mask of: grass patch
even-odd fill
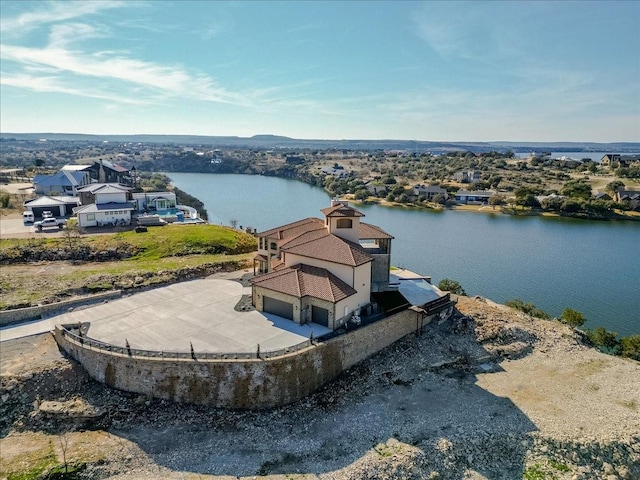
[[[568,472],[571,470],[569,466],[565,464],[557,462],[558,461],[553,460],[549,460],[549,465],[553,468],[559,471],[564,472]]]
[[[150,228],[148,232],[139,234],[132,231],[116,234],[113,240],[117,242],[126,242],[142,251],[134,258],[143,259],[157,259],[172,256],[178,256],[202,254],[219,254],[224,253],[233,254],[246,253],[257,249],[257,241],[254,237],[239,230],[215,225],[168,225],[164,227]]]
[[[547,473],[542,467],[541,465],[536,463],[535,465],[526,468],[523,474],[523,480],[544,480],[555,479],[556,477],[555,475]]]
[[[638,402],[634,399],[630,400],[627,400],[618,402],[621,404],[621,405],[634,411],[638,409]]]

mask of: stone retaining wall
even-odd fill
[[[17,309],[5,310],[0,311],[0,326],[4,326],[12,324],[40,318],[45,315],[47,315],[81,305],[87,305],[121,297],[122,291],[118,290],[101,293],[87,297],[76,298],[59,302]]]
[[[274,407],[287,404],[305,397],[350,367],[372,355],[429,322],[433,317],[422,319],[415,312],[407,310],[296,352],[273,358],[232,360],[215,359],[195,360],[189,358],[172,360],[130,356],[89,347],[64,333],[59,325],[54,332],[56,340],[63,349],[82,364],[92,377],[114,388],[178,402],[200,404],[226,408],[253,409]]]

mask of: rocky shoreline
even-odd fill
[[[279,479],[509,479],[585,479],[632,480],[640,477],[640,363],[606,355],[582,344],[581,336],[563,324],[536,319],[485,299],[460,297],[458,307],[461,313],[455,320],[439,326],[429,324],[421,337],[411,335],[351,369],[312,396],[289,406],[261,412],[227,411],[160,401],[112,390],[88,378],[82,367],[61,355],[49,334],[2,343],[0,351],[0,478],[47,464],[36,478],[46,478],[46,472],[65,461],[78,468],[75,478],[251,478],[264,475]]]

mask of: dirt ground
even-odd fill
[[[81,478],[254,478],[265,474],[277,479],[494,479],[640,479],[640,363],[605,355],[583,345],[579,335],[559,322],[541,321],[484,299],[459,297],[460,317],[441,325],[428,324],[422,336],[411,335],[351,369],[312,396],[288,406],[266,411],[229,411],[170,403],[112,390],[88,378],[82,367],[62,355],[49,334],[0,343],[0,477],[34,468],[47,462],[82,465]]]

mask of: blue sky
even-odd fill
[[[0,127],[3,132],[62,132],[107,134],[282,135],[298,138],[357,139],[407,139],[445,141],[640,141],[640,1],[428,2],[344,2],[92,1],[36,2],[1,0]]]

